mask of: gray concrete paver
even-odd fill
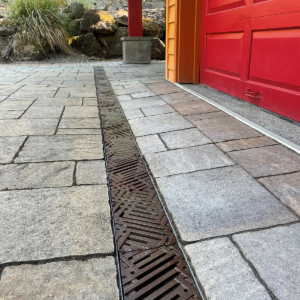
[[[147,116],[157,115],[164,114],[174,112],[176,111],[171,107],[173,106],[167,105],[160,105],[156,107],[142,108],[142,110],[146,117]]]
[[[163,133],[159,135],[165,143],[169,149],[173,149],[184,148],[212,143],[213,142],[209,139],[201,132],[197,129],[196,128],[192,128],[192,129],[181,130],[167,133]]]
[[[62,119],[59,124],[59,129],[99,129],[100,127],[100,122],[99,118],[82,118],[78,119]]]
[[[12,110],[6,110],[4,111],[0,111],[0,120],[11,119],[17,119],[21,117],[21,116],[24,112],[25,111],[19,110],[14,110],[16,111]]]
[[[159,139],[158,135],[150,135],[148,136],[138,137],[136,140],[139,147],[143,155],[150,153],[153,153],[165,151],[167,150],[160,138]]]
[[[196,100],[198,101],[200,99],[195,96],[187,92],[183,91],[176,93],[172,93],[168,94],[160,95],[161,100],[162,99],[169,104],[171,104],[181,102],[192,101]]]
[[[55,188],[0,192],[0,203],[1,207],[0,216],[0,238],[1,242],[0,255],[0,264],[12,262],[20,262],[45,259],[49,259],[57,257],[87,255],[97,253],[108,254],[112,254],[114,250],[113,239],[111,227],[110,210],[108,199],[108,192],[106,186],[82,186],[76,187]]]
[[[127,119],[128,120],[142,118],[144,117],[144,115],[140,109],[133,109],[131,110],[125,110],[124,113]]]
[[[94,160],[90,161],[80,161],[77,163],[76,170],[76,182],[78,185],[91,184],[107,184],[107,176],[106,171],[105,162],[100,160]]]
[[[99,118],[99,114],[98,107],[96,106],[82,106],[84,107],[76,106],[66,106],[63,114],[62,118],[66,118],[70,119],[77,118]]]
[[[279,224],[283,224],[300,220],[272,195],[243,170],[240,166],[229,167],[195,172],[156,179],[159,189],[162,194],[179,232],[182,240],[188,242],[197,241],[206,238],[231,234],[242,231],[267,227]]]
[[[255,299],[260,300],[272,300],[268,293],[255,276],[252,270],[241,256],[233,244],[226,238],[209,240],[185,246],[185,249],[188,255],[205,291],[207,299],[214,300],[251,300]]]
[[[61,299],[88,300],[92,299],[105,300],[115,300],[119,299],[119,295],[115,262],[113,257],[110,256],[105,258],[95,258],[83,261],[69,261],[51,262],[46,264],[34,265],[27,265],[6,267],[3,272],[0,283],[0,297],[7,300],[24,299],[38,300],[43,299]]]
[[[0,137],[0,163],[10,163],[14,157],[17,153],[19,149],[25,140],[26,138],[26,136],[21,136],[17,137]]]
[[[140,119],[129,120],[129,123],[133,132],[135,136],[140,136],[166,132],[176,130],[184,129],[193,127],[193,125],[186,120],[186,119],[176,112],[165,115],[160,115],[147,117]]]
[[[95,135],[58,135],[54,136],[47,136],[29,137],[24,147],[17,157],[15,161],[19,163],[24,162],[43,162],[52,161],[75,160],[88,160],[103,159],[102,142],[101,136]]]
[[[223,167],[232,165],[236,164],[230,159],[214,145],[204,145],[202,146],[186,148],[165,152],[150,154],[146,154],[145,158],[149,166],[152,173],[155,178],[168,176],[178,174],[192,172],[200,170]]]
[[[76,98],[72,97],[74,98],[40,98],[36,100],[32,106],[34,107],[39,106],[81,106],[82,104],[82,98],[80,97]]]
[[[124,111],[129,110],[144,108],[162,105],[165,105],[165,102],[161,99],[159,97],[155,96],[155,97],[142,98],[130,100],[120,100],[121,104],[122,102],[122,107]]]
[[[17,110],[23,111],[27,109],[32,103],[34,101],[21,101],[15,102],[17,101],[7,101],[5,100],[0,103],[0,110],[3,111],[7,111],[5,110],[11,111],[9,110],[14,110],[19,111]]]
[[[234,235],[233,238],[238,244],[245,255],[252,263],[261,277],[279,300],[298,300],[300,296],[300,264],[299,260],[300,252],[299,244],[300,236],[300,224],[297,224],[289,226],[281,226],[265,230]]]
[[[59,107],[50,107],[44,106],[42,107],[31,107],[26,111],[22,117],[22,119],[59,119],[62,113],[64,107],[63,106]]]
[[[276,145],[267,147],[248,149],[246,150],[236,151],[228,153],[230,157],[244,168],[254,177],[259,177],[272,175],[276,175],[298,171],[300,170],[300,156],[288,149],[281,145]]]
[[[57,130],[56,135],[100,135],[102,134],[101,129],[58,129],[58,132]]]
[[[197,99],[199,100],[193,101],[183,102],[179,103],[171,104],[175,110],[176,110],[181,114],[185,116],[188,115],[193,115],[202,113],[219,112],[219,109],[209,104],[204,101]]]
[[[0,165],[0,190],[5,190],[36,188],[52,187],[56,187],[71,186],[73,183],[73,175],[75,164],[74,162],[54,162],[52,163],[40,163],[18,164],[14,164]]]
[[[276,176],[266,177],[259,179],[259,183],[260,182],[286,205],[290,207],[300,216],[300,172],[296,173]]]

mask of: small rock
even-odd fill
[[[78,19],[82,18],[86,10],[85,9],[83,5],[76,2],[72,2],[70,5],[70,14],[69,16],[73,19]]]
[[[151,58],[154,59],[164,60],[165,58],[165,45],[158,37],[154,37],[151,42],[152,45],[151,50]]]
[[[143,35],[146,36],[159,36],[160,30],[159,26],[158,25],[156,22],[149,18],[143,18]]]

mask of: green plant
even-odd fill
[[[62,8],[61,0],[10,0],[10,8],[8,18],[16,27],[17,31],[13,38],[16,38],[33,44],[37,44],[44,50],[43,46],[45,43],[49,44],[52,50],[58,49],[66,53],[70,53],[67,40],[68,38],[68,34],[66,27],[67,22],[69,22],[68,17],[61,12]]]

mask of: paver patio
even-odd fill
[[[300,300],[300,183],[300,156],[195,96],[166,81],[164,77],[164,63],[154,63],[147,65],[124,65],[120,62],[97,63],[103,66],[158,189],[207,300],[253,300]],[[94,78],[93,65],[66,65],[0,66],[0,276],[0,299],[119,299],[106,173]]]

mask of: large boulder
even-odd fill
[[[157,23],[151,19],[149,18],[143,18],[143,35],[146,36],[159,36],[160,32],[160,29]]]
[[[154,37],[151,42],[151,57],[152,59],[165,60],[165,45],[158,37]]]
[[[13,35],[16,31],[15,27],[14,27],[8,19],[0,19],[0,36],[5,37]]]
[[[19,39],[14,39],[13,42],[13,52],[11,56],[9,57],[13,60],[18,61],[37,61],[45,59],[47,55],[46,54],[50,52],[50,48],[48,44],[45,43],[47,42],[41,42],[41,45],[37,44],[32,44]]]
[[[1,37],[0,35],[0,57],[4,56],[4,52],[7,48],[10,42],[8,38],[6,37]]]
[[[99,41],[100,39],[101,44],[103,44],[105,48],[105,50],[108,56],[122,56],[122,46],[121,37],[127,37],[128,35],[128,28],[124,27],[120,27],[115,33],[114,35],[110,36],[98,37]]]
[[[101,46],[97,39],[95,37],[93,33],[89,33],[73,37],[69,39],[69,44],[71,47],[76,49],[88,56],[101,56],[102,52],[101,50]]]
[[[89,32],[107,34],[114,33],[117,29],[118,27],[112,15],[107,12],[100,10],[89,10],[83,15],[83,19],[81,23],[81,31],[85,32]]]

